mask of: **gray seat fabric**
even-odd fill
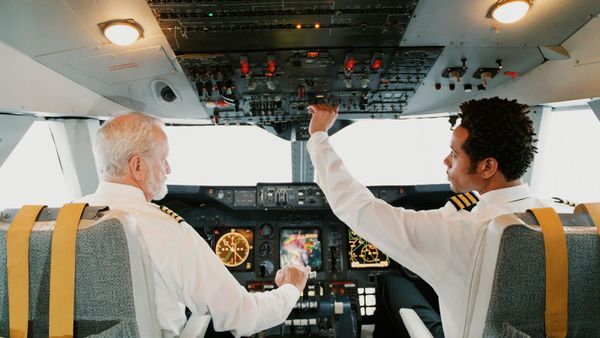
[[[544,337],[545,285],[545,259],[543,238],[539,228],[533,228],[518,223],[505,226],[501,236],[485,324],[483,332],[483,337],[494,337],[507,336],[507,327],[523,336]],[[568,301],[568,337],[600,337],[600,241],[594,227],[566,227],[566,231],[568,258],[569,282]]]
[[[129,254],[126,235],[122,225],[116,218],[104,220],[91,227],[78,230],[77,241],[76,272],[75,283],[75,317],[74,332],[76,337],[140,337],[137,324]],[[30,240],[30,275],[29,336],[34,337],[48,336],[48,323],[50,266],[51,231],[33,231]],[[0,336],[8,337],[9,331],[6,258],[6,231],[0,231]]]

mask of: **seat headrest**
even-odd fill
[[[135,219],[125,212],[117,210],[110,210],[108,206],[87,206],[84,210],[78,228],[80,230],[88,228],[103,221],[111,218],[115,218],[123,224],[130,223],[135,223]],[[52,230],[60,208],[51,208],[45,207],[40,213],[36,221],[33,231],[48,230]],[[9,226],[19,209],[11,209],[13,208],[0,211],[0,231],[7,231]]]
[[[558,213],[558,215],[563,225],[563,226],[574,227],[581,226],[590,227],[594,227],[594,224],[589,214],[583,213]],[[524,212],[526,213],[516,213],[515,215],[522,220],[525,224],[530,225],[534,225],[539,226],[539,223],[532,213]]]

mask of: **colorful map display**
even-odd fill
[[[280,260],[281,267],[292,264],[309,265],[313,271],[320,271],[322,268],[322,255],[320,237],[320,233],[318,229],[283,229],[280,234]]]

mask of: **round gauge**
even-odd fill
[[[271,243],[269,242],[263,242],[259,247],[259,255],[262,257],[270,257],[273,253],[273,247]]]
[[[242,234],[235,232],[231,232],[220,237],[216,244],[215,252],[224,265],[230,267],[236,267],[242,264],[248,257],[250,249],[250,246],[247,239]]]
[[[272,225],[268,223],[263,223],[265,224],[260,225],[258,231],[260,236],[264,238],[267,238],[271,236],[274,230]]]
[[[269,260],[263,260],[259,265],[261,271],[261,275],[266,276],[272,275],[275,269],[274,264]]]
[[[367,245],[362,247],[361,251],[359,256],[364,260],[362,261],[369,263],[374,262],[378,262],[379,260],[379,250],[375,247],[371,245]]]

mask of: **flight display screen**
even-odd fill
[[[373,245],[369,243],[350,229],[348,229],[348,239],[349,255],[350,267],[354,269],[375,268],[387,268],[390,264],[389,258]]]
[[[320,237],[320,231],[317,229],[283,229],[280,233],[280,266],[282,267],[293,264],[300,265],[309,265],[313,271],[320,271],[322,268],[322,251]]]
[[[223,229],[215,229],[214,234],[216,238],[215,252],[218,257],[225,266],[232,270],[252,270],[253,266],[253,237],[254,233],[252,229],[244,228],[227,228]]]

